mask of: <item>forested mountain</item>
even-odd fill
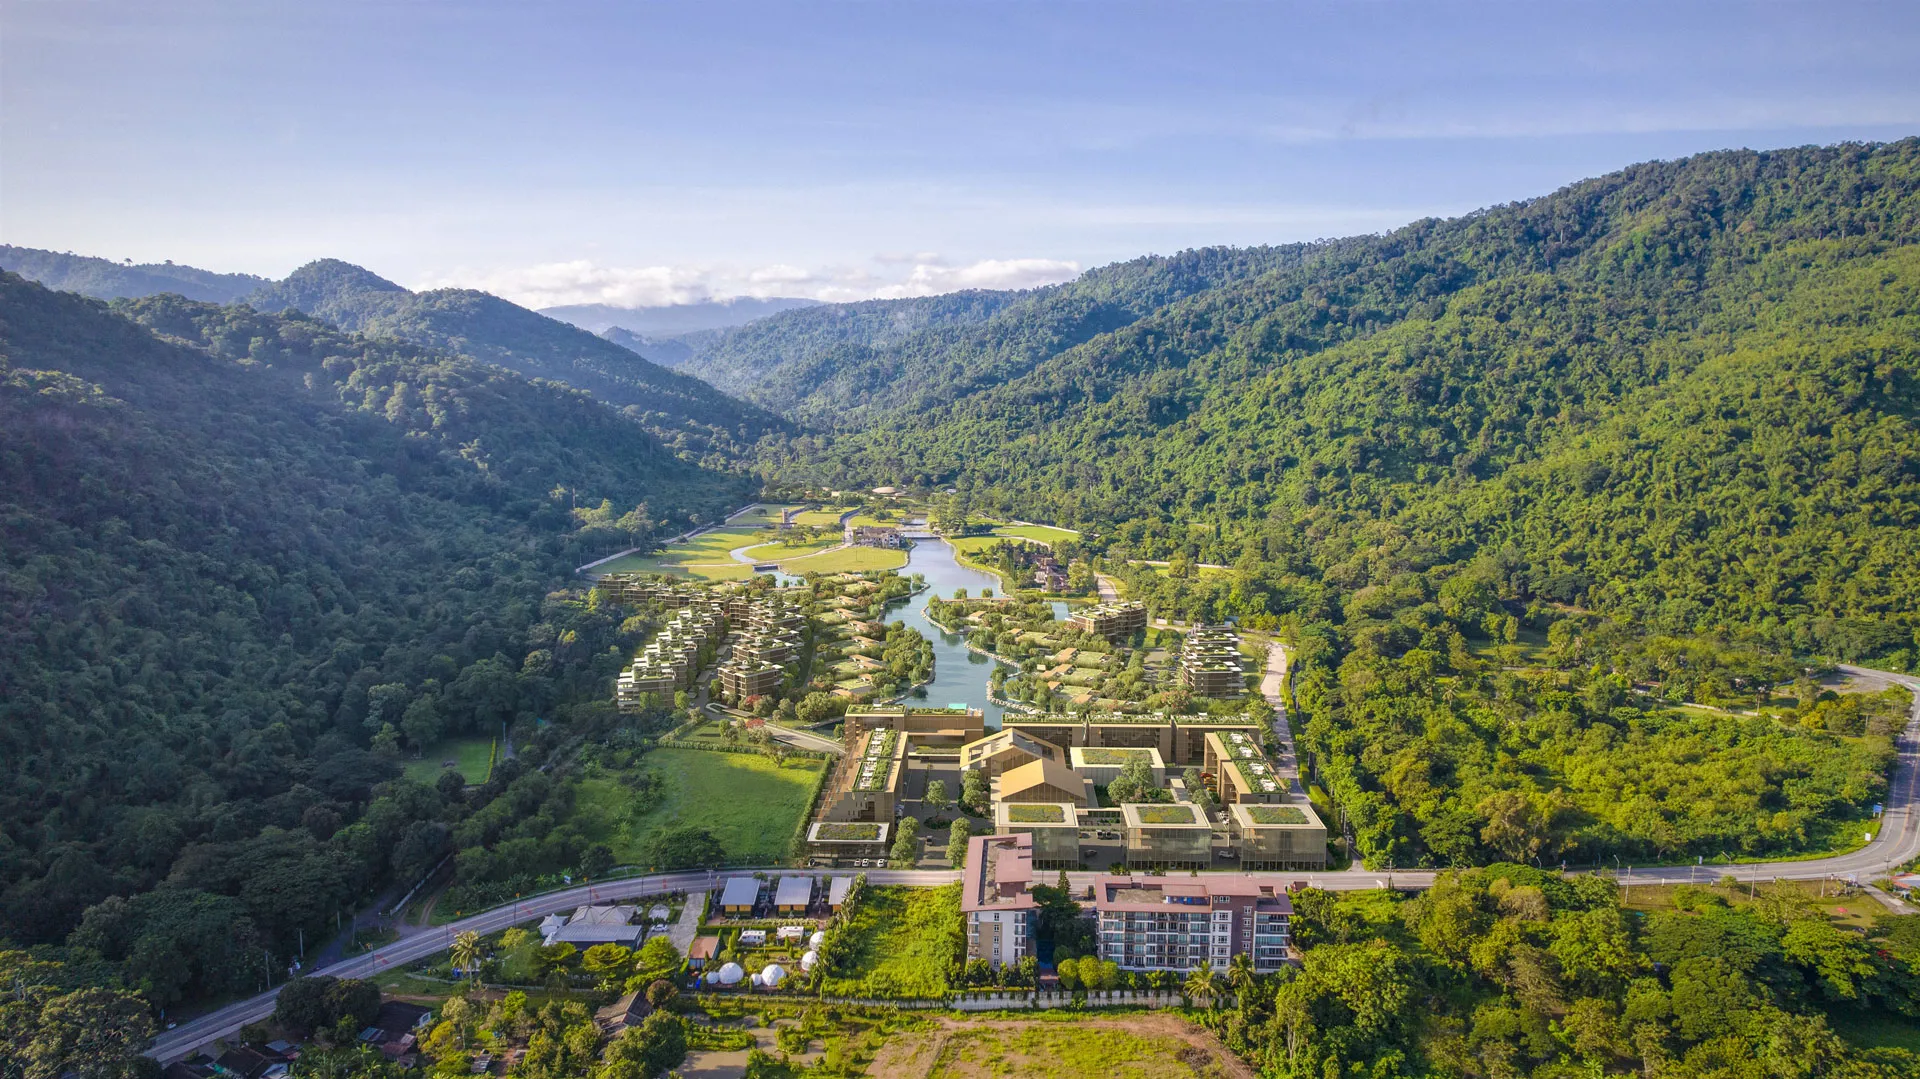
[[[671,528],[726,512],[750,494],[743,476],[702,470],[581,392],[412,345],[345,334],[312,319],[154,296],[114,307],[0,274],[0,686],[0,936],[22,944],[60,940],[86,916],[80,943],[119,968],[157,1004],[256,985],[261,942],[284,955],[300,928],[309,940],[388,879],[415,876],[448,850],[448,830],[474,795],[394,781],[400,747],[539,715],[560,732],[611,721],[607,682],[636,637],[564,588],[579,561],[625,543],[647,514]],[[581,532],[573,504],[647,508],[610,532]]]
[[[1682,633],[1737,623],[1801,650],[1910,663],[1920,578],[1920,434],[1916,434],[1916,340],[1920,340],[1920,139],[1885,145],[1720,153],[1636,167],[1521,204],[1257,260],[1211,287],[1167,288],[1157,310],[1077,340],[1054,322],[1021,323],[1022,313],[1087,285],[1098,273],[963,332],[974,347],[935,347],[938,331],[916,335],[834,374],[872,389],[875,401],[833,442],[803,438],[768,457],[774,472],[835,485],[973,483],[977,503],[1099,532],[1117,555],[1247,564],[1249,580],[1208,600],[1208,614],[1338,616],[1320,597],[1387,585],[1410,570],[1440,579],[1478,558],[1503,558],[1513,595],[1589,605]]]
[[[539,313],[595,333],[602,333],[612,327],[622,327],[639,335],[656,337],[725,329],[790,310],[817,306],[820,301],[798,298],[760,298],[743,296],[689,303],[632,307],[597,304],[564,305],[539,309]]]
[[[652,337],[634,332],[620,326],[613,326],[599,331],[599,336],[643,356],[661,366],[678,370],[684,368],[700,349],[707,348],[723,334],[725,330],[704,330],[664,337]]]
[[[880,300],[786,313],[727,332],[710,345],[698,346],[684,367],[722,388],[819,428],[859,427],[891,413],[912,415],[1022,375],[1075,346],[1121,328],[1172,302],[1305,259],[1320,250],[1320,245],[1295,245],[1282,248],[1217,248],[1143,258],[1092,271],[1067,284],[1019,292],[973,291],[906,300]]]
[[[285,280],[265,286],[247,297],[248,304],[265,311],[299,310],[346,329],[378,337],[390,337],[479,359],[533,377],[555,379],[589,392],[633,418],[677,450],[714,467],[724,467],[765,434],[783,429],[782,421],[758,408],[736,401],[698,379],[669,371],[593,334],[475,290],[447,289],[415,294],[361,268],[336,260],[320,260],[299,268]]]
[[[168,292],[180,294],[190,299],[219,303],[232,303],[268,283],[268,279],[252,275],[216,273],[170,262],[159,264],[114,263],[110,260],[0,244],[0,270],[10,271],[58,290],[75,292],[101,299],[134,298]]]

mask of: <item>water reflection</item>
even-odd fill
[[[914,691],[910,699],[936,706],[961,705],[983,709],[989,729],[999,728],[1003,709],[988,700],[988,676],[996,661],[966,649],[961,635],[945,632],[924,617],[923,607],[932,594],[950,598],[957,589],[964,588],[975,597],[984,589],[1001,589],[999,577],[958,564],[952,545],[938,537],[916,536],[905,567],[899,572],[905,575],[921,574],[929,589],[889,608],[887,622],[900,621],[922,633],[932,642],[935,658],[934,681]]]

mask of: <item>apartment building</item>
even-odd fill
[[[1327,861],[1327,830],[1309,803],[1301,802],[1290,804],[1238,804],[1228,807],[1227,815],[1232,844],[1242,869],[1247,871],[1314,870],[1324,869]]]
[[[1247,689],[1237,635],[1223,628],[1196,625],[1187,632],[1178,674],[1181,684],[1196,696],[1219,699],[1231,699],[1245,696]]]
[[[844,739],[851,745],[863,732],[884,728],[900,733],[916,745],[963,747],[986,736],[983,710],[955,704],[944,708],[889,705],[849,709],[843,719]]]
[[[1098,634],[1111,640],[1121,640],[1147,627],[1147,612],[1143,603],[1136,601],[1121,601],[1114,603],[1085,607],[1072,614],[1067,621],[1070,627],[1086,632]]]
[[[969,839],[966,865],[962,872],[962,913],[966,922],[968,959],[983,959],[996,968],[1010,965],[1033,953],[1037,904],[1028,891],[1034,880],[1032,834],[977,836]]]
[[[1241,716],[1218,718],[1202,715],[1100,713],[1076,715],[1054,713],[1034,715],[1005,715],[1002,728],[1070,750],[1074,747],[1107,748],[1155,748],[1169,770],[1202,764],[1206,755],[1205,739],[1209,733],[1238,731],[1258,741],[1261,727]]]
[[[907,739],[892,729],[883,728],[866,732],[850,744],[857,749],[839,760],[823,794],[816,820],[830,822],[875,821],[891,823],[895,818],[908,746]]]
[[[1289,801],[1289,785],[1267,757],[1258,737],[1247,731],[1208,732],[1205,740],[1206,750],[1202,771],[1214,777],[1215,798],[1223,805],[1250,803],[1278,804]]]
[[[1249,954],[1258,972],[1277,970],[1289,958],[1291,904],[1283,888],[1237,874],[1182,878],[1102,876],[1095,884],[1093,904],[1097,918],[1100,957],[1126,970],[1146,971],[1157,970],[1186,971],[1202,966],[1225,971],[1235,955]]]

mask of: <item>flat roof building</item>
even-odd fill
[[[1128,764],[1135,760],[1144,761],[1152,771],[1154,785],[1158,787],[1166,785],[1166,766],[1158,749],[1150,747],[1097,747],[1077,746],[1069,750],[1069,767],[1097,786],[1104,787],[1117,778]]]
[[[1220,699],[1231,699],[1245,696],[1247,689],[1237,635],[1223,628],[1196,625],[1188,631],[1182,651],[1179,672],[1179,681],[1197,696]]]
[[[1095,713],[1088,715],[1053,714],[1004,716],[1003,728],[1069,749],[1075,746],[1111,748],[1155,748],[1169,769],[1202,764],[1205,756],[1205,735],[1213,731],[1240,730],[1258,738],[1260,725],[1241,716],[1218,718],[1205,715]]]
[[[1228,969],[1234,955],[1249,954],[1257,972],[1275,971],[1289,959],[1291,904],[1284,889],[1236,874],[1180,878],[1111,876],[1099,878],[1094,887],[1093,907],[1096,911],[1100,957],[1126,970],[1185,971],[1204,966],[1218,971]]]
[[[1165,803],[1125,803],[1120,806],[1127,836],[1127,860],[1129,866],[1204,869],[1211,867],[1213,826],[1204,810],[1190,801]]]
[[[787,876],[779,879],[773,904],[779,913],[804,913],[811,903],[812,889],[812,879],[804,876]]]
[[[850,744],[855,748],[837,762],[823,794],[816,820],[836,822],[865,821],[893,822],[909,744],[906,737],[888,727],[866,731]]]
[[[885,728],[904,734],[915,745],[960,747],[984,737],[986,733],[983,710],[962,705],[941,708],[890,705],[851,708],[843,718],[846,741],[851,745],[861,731]]]
[[[1098,634],[1111,640],[1123,639],[1145,628],[1147,624],[1147,612],[1144,604],[1137,601],[1121,601],[1082,608],[1071,615],[1067,621],[1070,627],[1086,632]]]
[[[1282,803],[1288,800],[1288,784],[1267,757],[1256,734],[1246,731],[1207,732],[1203,771],[1214,776],[1214,791],[1219,802],[1224,805],[1247,803]]]
[[[1327,859],[1327,829],[1310,805],[1302,803],[1286,804],[1237,804],[1228,807],[1227,814],[1231,839],[1242,869],[1250,871],[1303,870],[1325,869]]]
[[[1054,803],[1022,803],[1001,801],[994,808],[995,833],[1001,835],[1032,835],[1032,862],[1037,869],[1074,868],[1079,864],[1079,833],[1081,826],[1078,808],[1070,802]]]

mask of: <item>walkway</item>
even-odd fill
[[[687,956],[696,937],[705,914],[709,893],[703,889],[688,894],[680,916],[669,929],[668,937],[682,957]]]
[[[1281,642],[1274,640],[1269,645],[1266,670],[1260,688],[1262,695],[1274,709],[1273,732],[1280,748],[1275,762],[1280,774],[1288,778],[1292,795],[1303,799],[1306,793],[1299,777],[1298,759],[1291,733],[1285,691],[1285,682],[1289,660],[1288,652]]]

